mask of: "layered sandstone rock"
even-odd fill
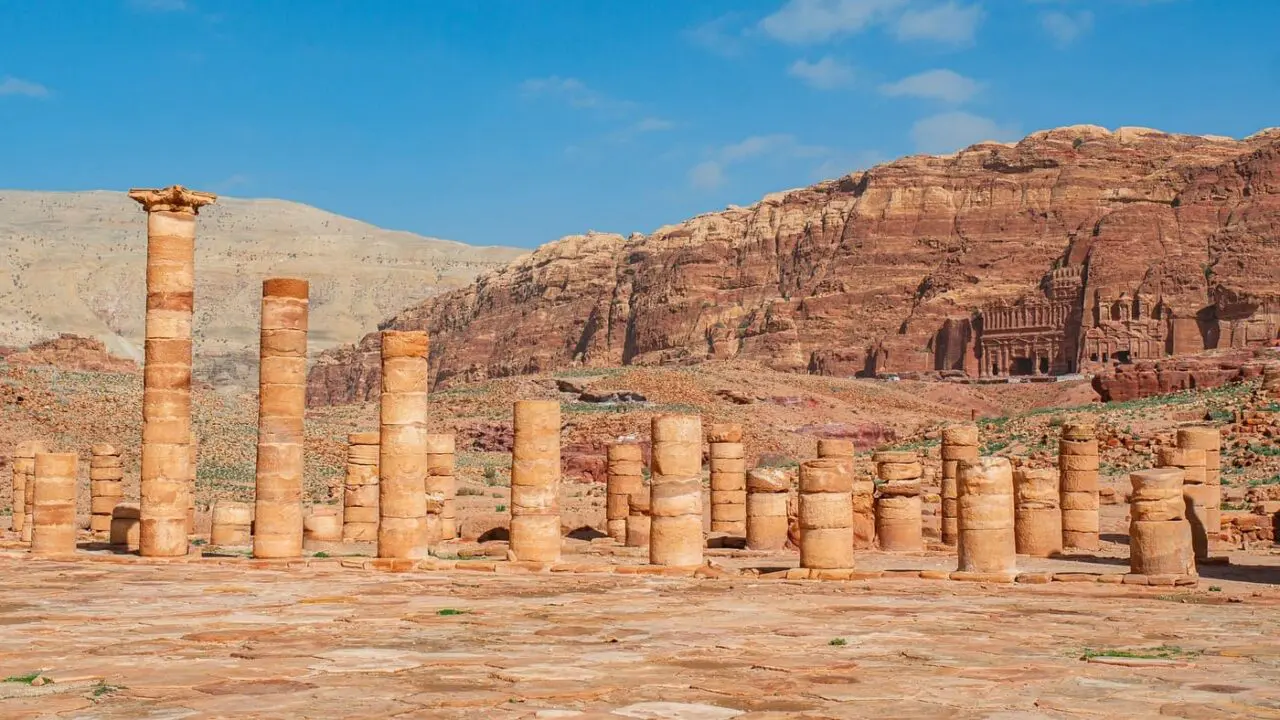
[[[756,359],[775,369],[836,375],[883,370],[963,370],[976,375],[974,311],[989,303],[1035,293],[1037,283],[1055,266],[1081,272],[1080,313],[1100,311],[1096,297],[1160,298],[1178,351],[1257,343],[1271,331],[1280,285],[1271,272],[1280,250],[1259,240],[1271,234],[1280,214],[1280,192],[1274,179],[1280,166],[1280,132],[1261,133],[1245,141],[1079,126],[1034,133],[1017,144],[983,143],[944,157],[912,156],[810,187],[768,196],[754,205],[705,214],[644,236],[591,235],[564,237],[458,291],[431,298],[387,321],[388,329],[429,329],[434,337],[432,376],[435,383],[549,370],[575,363],[594,365],[682,363],[714,358]],[[312,400],[332,403],[372,398],[377,382],[377,335],[324,354],[309,375]]]
[[[49,365],[64,370],[91,372],[135,373],[139,371],[138,365],[132,360],[111,355],[102,341],[69,333],[62,333],[56,338],[32,344],[26,350],[9,354],[4,359],[11,365]]]

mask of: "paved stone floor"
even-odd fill
[[[789,718],[1280,718],[1280,590],[1247,573],[1187,589],[1068,583],[1028,586],[896,579],[832,582],[549,574],[391,573],[345,569],[257,570],[204,564],[162,565],[49,562],[0,557],[0,673],[13,679],[40,673],[38,685],[16,680],[0,683],[0,718],[682,718],[690,720]]]

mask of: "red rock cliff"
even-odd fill
[[[591,235],[563,237],[466,287],[431,299],[384,322],[384,328],[427,329],[432,333],[432,374],[436,383],[548,370],[569,365],[688,363],[712,357],[755,358],[778,370],[843,375],[864,371],[936,369],[935,351],[950,362],[964,355],[970,332],[962,323],[983,303],[1025,295],[1051,266],[1089,265],[1085,291],[1103,287],[1158,293],[1182,317],[1198,317],[1179,333],[1212,347],[1226,335],[1252,333],[1250,319],[1280,296],[1280,131],[1263,132],[1242,141],[1125,128],[1114,133],[1092,125],[1034,133],[1016,144],[983,143],[947,157],[913,156],[807,188],[770,195],[755,205],[702,215],[644,236]],[[336,403],[377,397],[377,334],[323,354],[310,372],[309,395],[313,403]]]

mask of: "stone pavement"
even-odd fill
[[[0,682],[0,718],[679,718],[691,720],[790,718],[1280,718],[1280,593],[1274,585],[1228,580],[1190,590],[1097,584],[995,585],[888,578],[865,582],[799,582],[737,578],[726,580],[567,574],[388,573],[345,569],[260,570],[204,564],[117,565],[0,558],[6,588],[0,603],[0,675],[41,680]]]

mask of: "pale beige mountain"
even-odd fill
[[[195,317],[196,374],[222,384],[241,385],[254,382],[262,279],[271,276],[298,276],[311,281],[310,341],[313,352],[356,340],[383,319],[438,292],[467,285],[481,272],[504,265],[524,251],[505,247],[481,247],[380,228],[295,202],[223,198],[200,213],[197,243],[197,287]],[[23,346],[67,332],[100,338],[113,353],[140,360],[143,330],[146,217],[140,207],[121,192],[46,192],[0,191],[0,345]]]

